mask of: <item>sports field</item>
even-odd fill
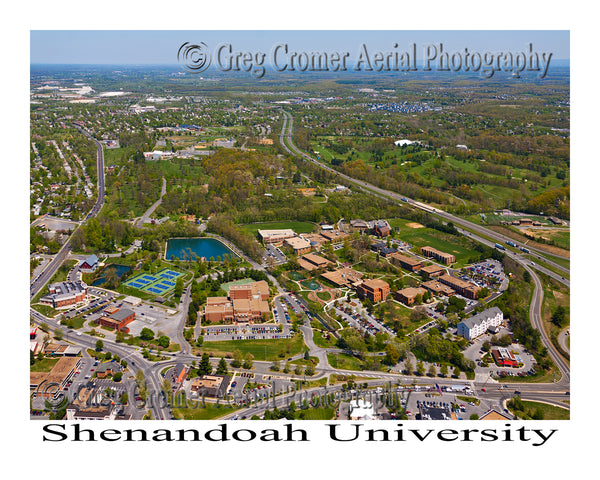
[[[154,274],[149,274],[144,272],[133,277],[125,282],[124,285],[138,289],[151,294],[162,295],[169,292],[175,287],[177,278],[184,275],[183,273],[167,268],[166,268]]]

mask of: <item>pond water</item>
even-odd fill
[[[115,264],[111,264],[106,266],[104,272],[110,268],[114,268],[116,271],[117,277],[119,277],[130,270],[130,266]],[[92,283],[92,286],[99,286],[105,283],[107,279],[103,276],[101,276]]]
[[[202,238],[182,238],[168,239],[165,259],[170,260],[172,256],[181,260],[195,260],[199,257],[203,257],[209,261],[211,257],[216,261],[219,256],[222,260],[225,253],[231,257],[236,256],[233,252],[221,242],[212,238],[200,237]]]

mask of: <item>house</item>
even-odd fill
[[[495,409],[491,409],[479,418],[479,420],[515,420],[512,416],[499,412]]]
[[[457,335],[460,335],[469,340],[473,339],[485,333],[490,326],[498,326],[502,324],[504,318],[503,313],[498,307],[492,307],[460,322],[457,327]]]
[[[179,363],[175,366],[173,374],[173,383],[180,384],[184,381],[187,375],[188,371],[188,370],[184,364]]]
[[[376,252],[380,255],[386,258],[389,257],[397,252],[397,249],[390,247],[388,247],[386,243],[382,242],[378,242],[380,243],[375,243],[371,245],[371,250],[375,251]]]
[[[201,397],[205,397],[222,398],[225,394],[231,378],[227,375],[204,375],[192,379],[190,387],[191,391]]]
[[[111,376],[118,372],[123,371],[119,363],[110,361],[112,362],[108,362],[100,363],[96,368],[96,376],[99,378],[105,378],[110,375]]]
[[[367,222],[363,220],[357,219],[355,219],[350,221],[349,226],[350,224],[350,230],[353,231],[357,231],[361,233],[365,232],[365,231],[369,230],[369,227]]]
[[[384,237],[388,236],[391,232],[391,228],[386,220],[379,220],[375,222],[373,229],[373,233],[376,235],[380,237]]]

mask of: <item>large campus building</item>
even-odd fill
[[[135,320],[136,316],[134,311],[126,308],[117,309],[115,308],[108,308],[104,310],[105,315],[101,316],[97,321],[99,325],[104,326],[119,331],[128,332],[127,325]]]
[[[457,334],[462,336],[468,340],[470,340],[479,336],[486,332],[491,327],[497,327],[501,325],[504,319],[502,311],[497,307],[492,307],[460,322],[457,327]]]
[[[417,296],[419,295],[423,296],[427,291],[426,289],[418,287],[408,287],[398,291],[394,293],[394,297],[399,301],[403,303],[408,306],[410,306],[414,304]]]
[[[439,277],[438,280],[448,286],[455,290],[458,294],[470,299],[476,299],[477,295],[481,288],[474,284],[470,282],[446,274]]]
[[[373,303],[377,303],[386,300],[388,295],[390,294],[390,288],[388,283],[382,280],[378,279],[365,279],[355,288],[360,298],[366,298],[370,299]]]
[[[308,271],[312,271],[320,268],[324,268],[332,264],[332,262],[320,256],[313,254],[307,254],[297,259],[299,265],[304,269]]]
[[[442,263],[448,265],[456,262],[455,256],[451,254],[440,251],[434,248],[429,246],[421,247],[421,253],[427,257],[433,258]]]
[[[363,274],[357,271],[350,268],[345,267],[334,271],[328,272],[323,273],[322,276],[333,283],[338,287],[350,287],[362,280]]]
[[[279,229],[267,230],[259,229],[258,232],[261,241],[265,244],[282,244],[284,240],[295,237],[296,233],[291,229]]]
[[[49,285],[49,293],[46,295],[40,298],[40,303],[50,305],[54,308],[59,308],[69,306],[84,301],[87,297],[87,286],[83,281],[68,282],[59,282]]]
[[[269,294],[269,288],[267,282],[263,281],[260,281],[247,284],[230,286],[229,297],[211,297],[207,298],[207,303],[205,307],[204,316],[205,321],[209,323],[219,322],[232,323],[252,323],[268,320],[270,311],[268,302]]]
[[[423,263],[419,260],[413,257],[401,254],[402,253],[395,252],[390,255],[390,260],[393,264],[398,265],[406,270],[413,271],[418,271],[423,267]]]

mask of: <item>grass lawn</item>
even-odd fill
[[[315,344],[320,347],[324,348],[331,347],[335,347],[337,339],[331,334],[329,334],[329,339],[324,337],[328,334],[322,332],[318,330],[313,330],[313,339]]]
[[[59,313],[59,311],[48,305],[36,304],[32,305],[32,309],[33,308],[40,313],[46,316],[47,317],[53,317]]]
[[[58,361],[59,358],[44,358],[41,360],[35,360],[34,364],[30,366],[30,372],[50,372],[50,371]]]
[[[217,405],[206,403],[204,407],[200,406],[197,408],[174,408],[173,411],[175,417],[179,419],[190,420],[209,420],[218,418],[239,409],[230,406],[222,405]]]
[[[540,409],[543,413],[543,420],[570,420],[570,410],[563,408],[543,403],[522,400],[522,402],[526,412],[519,412],[521,411],[513,412],[520,418],[528,418],[532,416],[536,410]]]
[[[305,347],[302,334],[298,334],[289,339],[239,340],[204,342],[199,350],[201,354],[208,353],[214,356],[224,356],[228,353],[233,353],[237,348],[244,354],[251,353],[257,361],[271,361],[280,360],[301,353]],[[285,353],[284,357],[279,356],[280,353]]]
[[[327,302],[327,301],[331,300],[331,296],[330,292],[326,291],[319,291],[321,292],[317,292],[317,296],[322,300]]]
[[[363,370],[364,363],[359,359],[353,356],[346,354],[340,353],[338,354],[327,354],[328,362],[332,367],[337,368],[348,370]]]
[[[320,407],[316,408],[309,408],[305,410],[301,410],[296,413],[298,419],[303,420],[329,420],[334,419],[335,415],[335,408],[331,407]]]
[[[246,224],[240,226],[247,232],[257,236],[258,229],[291,229],[298,233],[311,233],[315,229],[316,225],[310,222],[296,221],[280,221],[276,222],[269,222]]]

